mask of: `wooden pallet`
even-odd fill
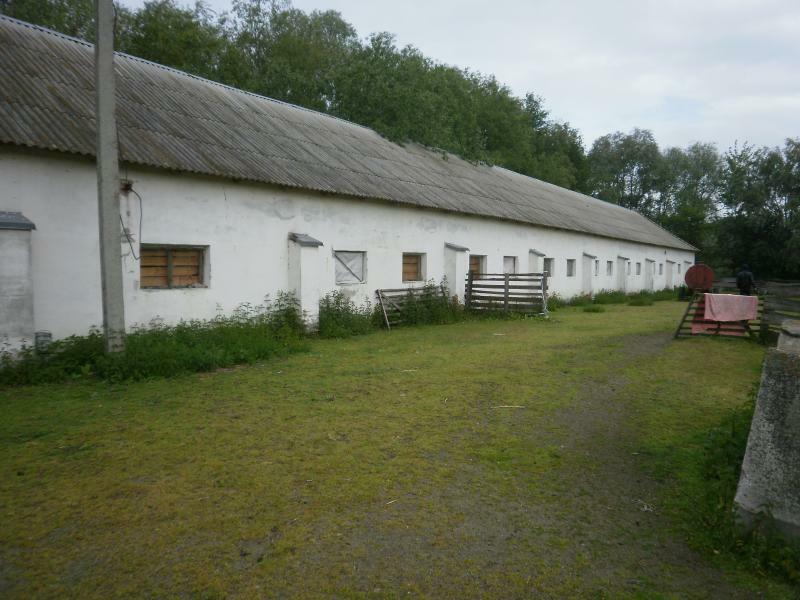
[[[378,289],[375,293],[384,318],[384,323],[387,329],[403,323],[402,316],[403,310],[409,301],[417,301],[427,295],[432,295],[435,300],[447,304],[449,300],[445,289],[443,285],[433,287],[429,286],[423,287],[416,287],[389,289]]]
[[[676,331],[674,337],[679,338],[705,336],[720,336],[746,338],[744,337],[755,338],[760,335],[764,322],[764,299],[759,296],[757,317],[754,321],[730,322],[719,322],[705,319],[705,294],[700,292],[695,292],[690,300],[686,310]],[[693,331],[693,325],[703,327],[703,331]]]

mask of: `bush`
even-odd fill
[[[547,305],[548,311],[552,312],[569,305],[559,294],[555,293],[547,296]]]
[[[572,297],[569,301],[569,305],[577,307],[584,306],[588,305],[592,303],[592,299],[591,295],[587,294],[583,294]]]
[[[603,290],[594,296],[594,303],[602,305],[611,304],[624,304],[629,300],[629,296],[625,292],[612,290],[611,291]]]
[[[449,299],[443,295],[441,290],[446,288],[446,280],[439,285],[431,280],[424,286],[422,294],[416,295],[409,292],[400,312],[400,318],[404,325],[429,324],[444,324],[463,320],[465,312],[462,305],[455,299]]]
[[[605,312],[605,308],[603,306],[599,305],[588,305],[583,307],[583,312],[592,313],[600,313]]]
[[[619,304],[628,304],[632,306],[651,306],[654,301],[679,300],[679,290],[665,289],[653,292],[647,291],[634,292],[629,294],[621,291],[611,290],[602,290],[593,296],[586,294],[575,296],[566,301],[554,295],[548,299],[548,309],[553,305],[552,311],[564,305],[576,306]]]
[[[325,338],[342,338],[367,333],[375,328],[372,308],[369,302],[361,306],[357,305],[342,292],[337,290],[324,296],[320,302],[319,317],[319,336]]]
[[[131,380],[209,370],[286,354],[304,349],[304,323],[294,295],[281,293],[274,302],[258,306],[243,304],[229,316],[219,316],[209,321],[193,320],[168,327],[156,319],[146,327],[134,328],[126,337],[125,351],[106,355],[102,333],[95,328],[85,336],[72,336],[52,343],[46,351],[40,352],[25,347],[15,357],[7,352],[0,354],[0,385],[7,386],[62,381],[67,379],[92,376],[111,381]]]
[[[628,302],[628,306],[652,306],[654,303],[654,299],[650,295],[644,294],[632,296]]]

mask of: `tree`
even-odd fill
[[[234,4],[234,16],[230,22],[230,31],[245,67],[232,84],[258,93],[313,109],[325,111],[334,103],[336,73],[348,59],[352,48],[357,45],[357,36],[352,26],[341,18],[339,13],[332,11],[306,13],[292,8],[288,2],[276,0],[237,0]]]
[[[661,157],[659,149],[652,132],[636,128],[629,134],[617,132],[601,137],[595,141],[589,154],[589,170],[587,186],[591,194],[605,200],[637,211],[648,217],[655,218],[658,213],[658,191],[657,186]]]
[[[798,247],[798,198],[797,191],[800,186],[797,158],[797,140],[787,140],[785,148],[755,148],[747,144],[730,148],[724,156],[722,198],[725,214],[718,224],[718,247],[722,264],[733,272],[743,263],[749,263],[759,276],[792,278],[800,275],[800,256],[792,250]]]
[[[697,143],[685,149],[671,148],[663,153],[657,180],[658,197],[656,219],[659,223],[674,234],[701,249],[701,254],[714,243],[712,225],[717,213],[721,181],[721,160],[714,145]]]
[[[120,50],[133,55],[204,77],[216,80],[225,80],[222,58],[228,50],[229,41],[222,26],[213,20],[212,14],[202,2],[197,1],[192,9],[179,7],[174,0],[150,0],[140,10],[125,14],[118,24],[117,45]]]
[[[71,36],[91,41],[95,40],[94,11],[94,0],[0,0],[0,13],[25,21],[37,24]]]

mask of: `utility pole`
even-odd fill
[[[106,352],[118,352],[124,350],[125,340],[125,329],[120,228],[118,147],[115,114],[114,31],[115,16],[112,0],[95,0],[97,41],[95,47],[96,121],[97,133],[96,157],[97,171],[99,232],[103,319]]]

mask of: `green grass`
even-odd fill
[[[686,529],[692,506],[680,506],[673,500],[687,490],[705,435],[746,401],[759,376],[763,348],[740,340],[670,340],[684,304],[664,302],[646,308],[608,305],[601,316],[566,307],[547,320],[477,321],[376,332],[354,338],[312,340],[309,352],[215,372],[124,384],[84,381],[0,390],[0,593],[6,597],[395,597],[400,595],[445,597],[673,597],[711,594],[789,598],[797,592],[772,574],[760,573],[733,553],[690,550]]]
[[[583,312],[590,313],[601,313],[605,312],[604,306],[600,305],[587,305],[582,308]]]

